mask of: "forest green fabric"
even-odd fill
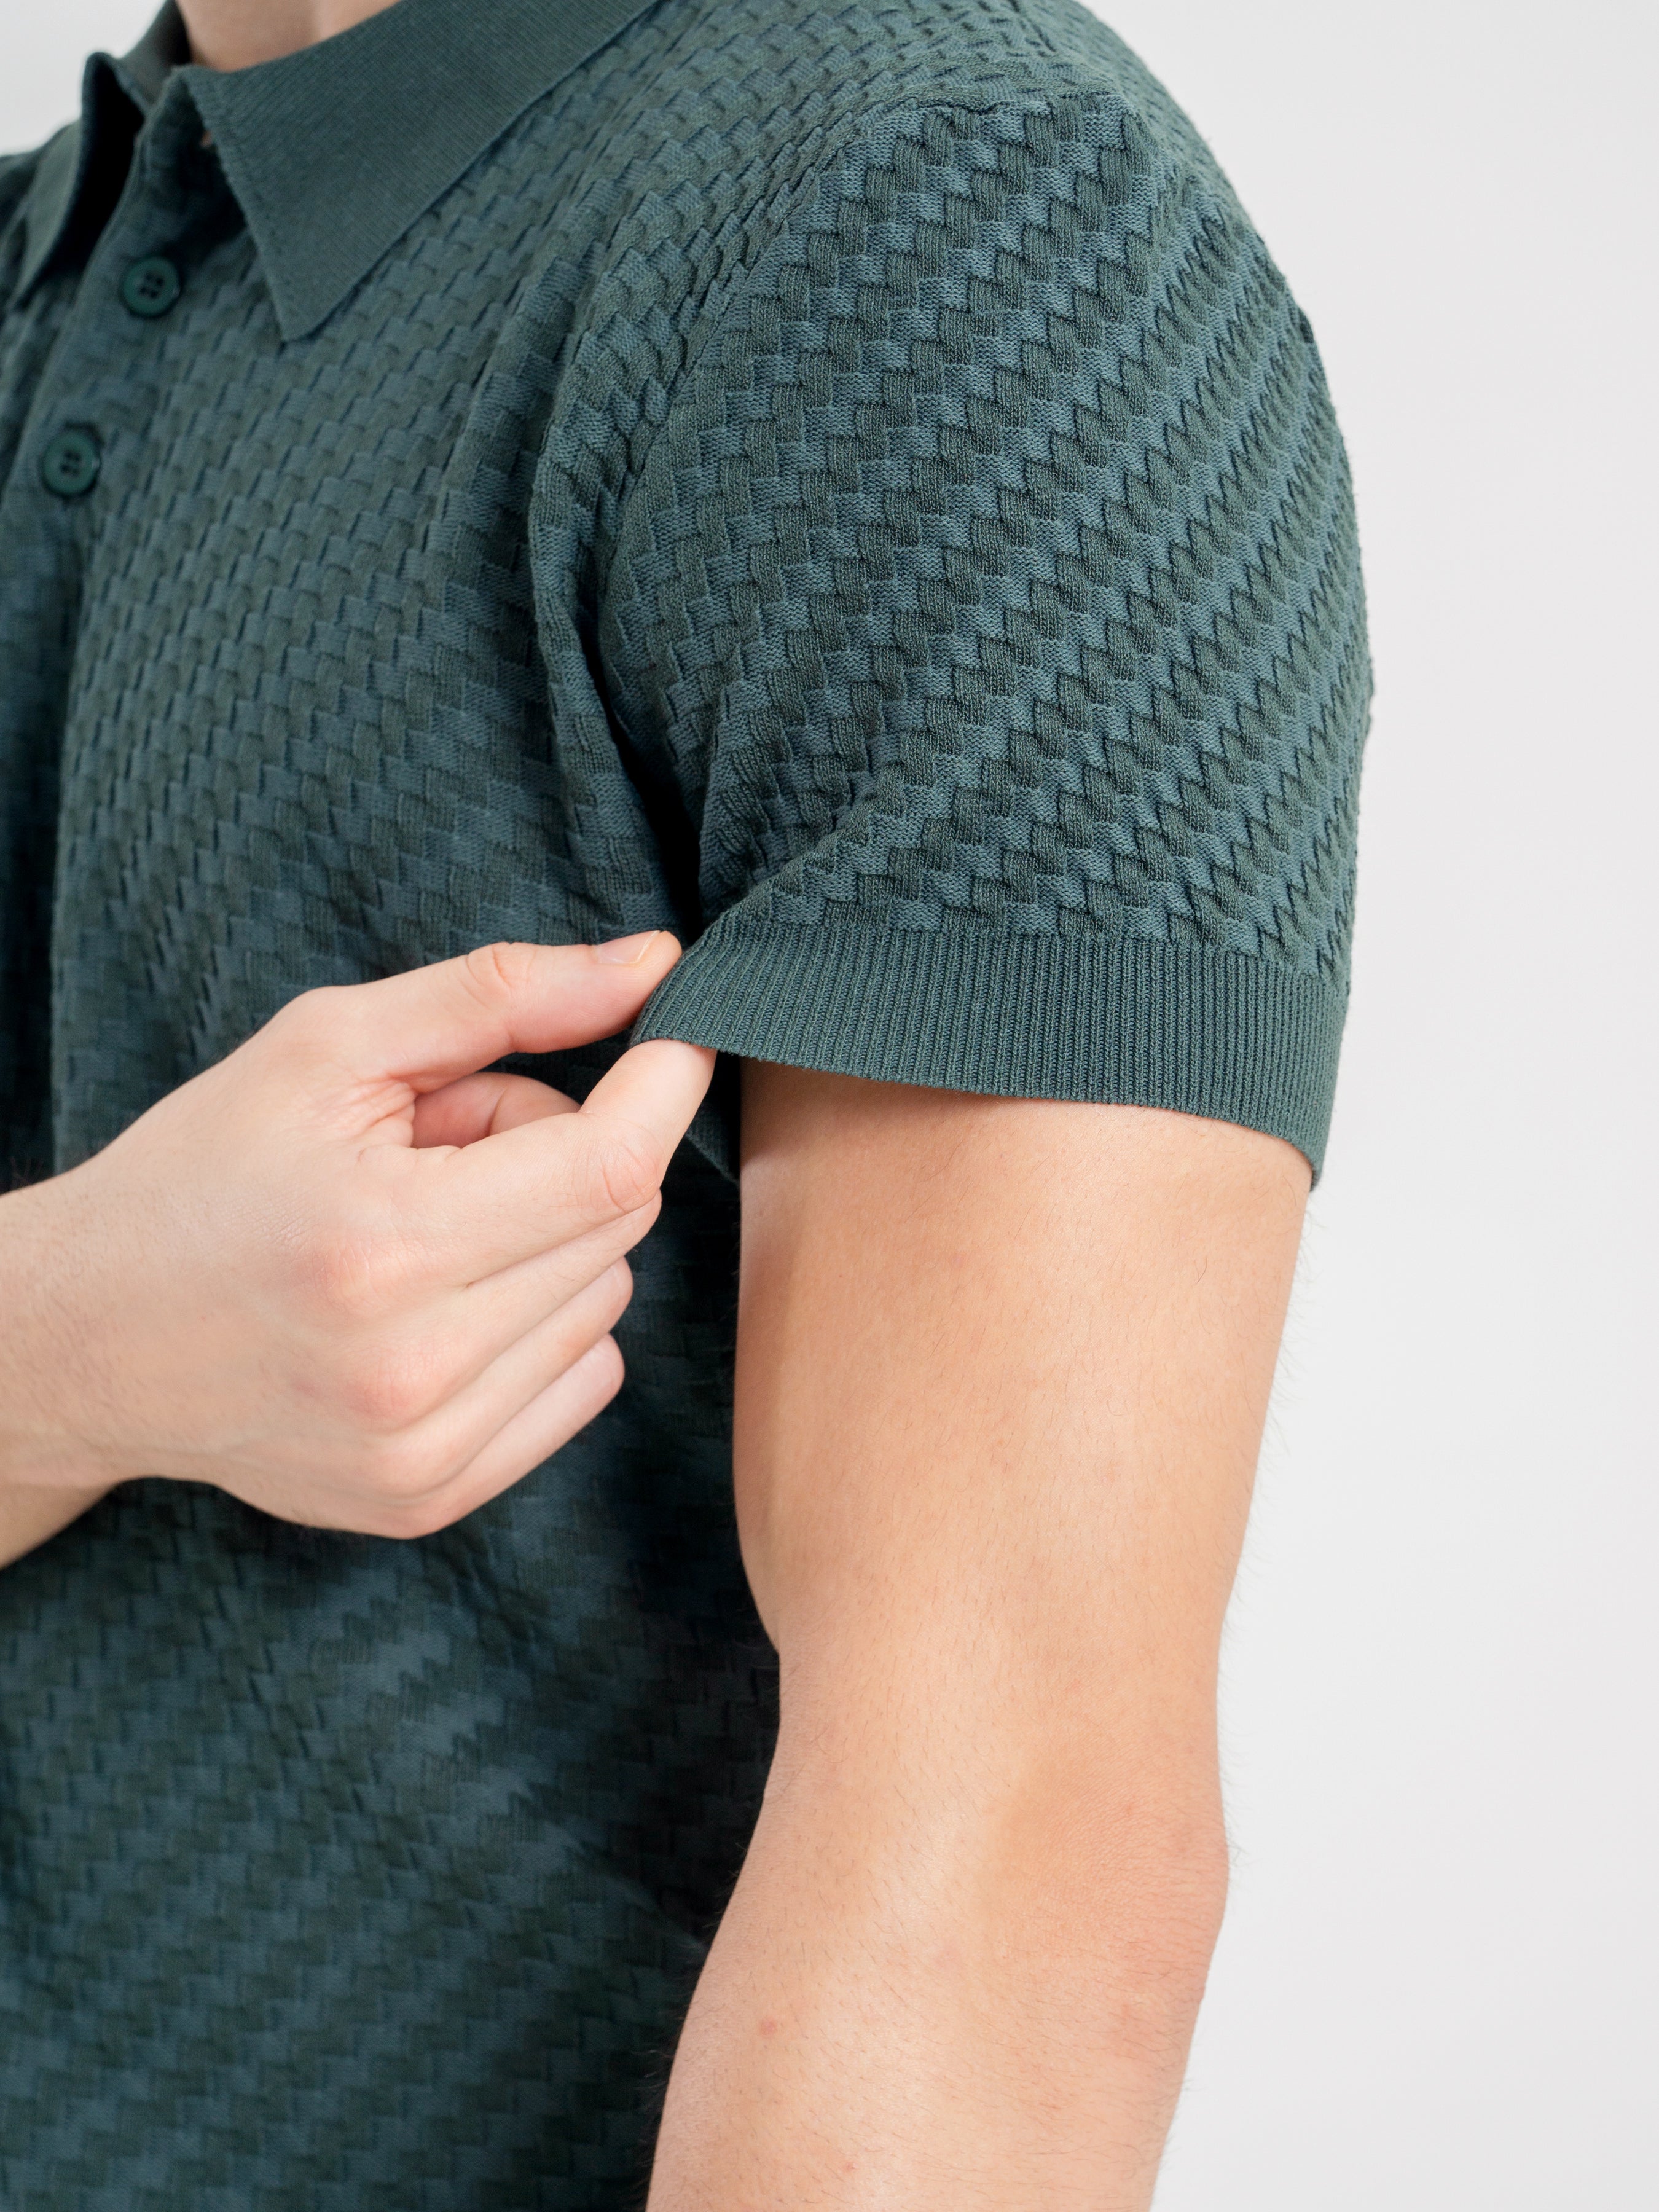
[[[1349,479],[1311,332],[1200,139],[1119,41],[1068,0],[404,0],[322,47],[230,77],[184,65],[170,16],[131,58],[90,64],[79,125],[0,169],[0,1138],[14,1178],[71,1165],[307,986],[384,975],[500,936],[559,941],[672,925],[691,947],[639,1025],[747,1054],[991,1093],[1154,1103],[1275,1131],[1320,1161],[1347,987],[1356,793],[1369,683]],[[775,1674],[737,1560],[728,1486],[736,1204],[730,1060],[638,1262],[623,1396],[560,1455],[459,1528],[409,1545],[289,1529],[203,1486],[136,1484],[0,1577],[0,2199],[10,2212],[503,2212],[636,2203],[677,2022],[754,1815],[769,1745]],[[528,1065],[580,1094],[621,1043]]]

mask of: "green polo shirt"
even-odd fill
[[[1275,1131],[1320,1162],[1346,991],[1357,783],[1369,685],[1350,486],[1311,332],[1199,137],[1120,42],[1067,0],[404,0],[327,44],[234,76],[187,66],[171,14],[125,61],[92,60],[79,122],[0,173],[0,1145],[15,1178],[73,1164],[308,986],[378,977],[500,937],[559,942],[669,925],[690,947],[640,1025],[756,1057],[988,1093],[1152,1103]],[[10,2212],[497,2212],[635,2203],[678,2023],[757,1808],[775,1678],[738,1566],[728,1483],[737,1213],[731,1057],[640,1255],[621,1398],[554,1459],[463,1524],[414,1544],[295,1530],[202,1485],[134,1483],[0,1577],[0,2199]],[[524,1063],[580,1094],[621,1045]]]

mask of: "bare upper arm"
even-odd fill
[[[743,1260],[736,1443],[738,1508],[744,1554],[759,1607],[785,1662],[785,1756],[795,1729],[856,1731],[860,1762],[902,1743],[911,1771],[923,1742],[958,1769],[961,1730],[1002,1741],[1002,1761],[1070,1731],[1159,1757],[1182,1743],[1208,1759],[1216,1646],[1240,1543],[1310,1178],[1304,1158],[1280,1139],[1170,1112],[1119,1106],[1000,1100],[752,1064],[744,1070]]]

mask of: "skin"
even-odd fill
[[[1146,2212],[1226,1886],[1215,1744],[1215,1668],[1310,1177],[1297,1152],[1257,1133],[1148,1109],[982,1099],[757,1066],[746,1071],[736,1481],[743,1555],[782,1670],[781,1741],[753,1844],[694,1999],[672,2072],[649,2203],[661,2212]],[[549,1050],[623,1029],[678,951],[662,936],[608,962],[581,948],[498,947],[391,981],[308,994],[80,1168],[0,1203],[0,1564],[46,1540],[119,1481],[143,1475],[211,1481],[279,1516],[392,1536],[429,1534],[507,1486],[592,1418],[622,1381],[611,1328],[628,1298],[625,1254],[654,1219],[660,1176],[707,1084],[710,1055],[670,1042],[630,1051],[582,1108],[526,1079],[477,1073],[511,1049]],[[216,68],[247,67],[349,28],[389,0],[184,0],[195,58]]]
[[[679,952],[672,936],[653,933],[596,949],[501,945],[384,981],[302,994],[235,1052],[157,1103],[100,1152],[69,1173],[0,1198],[0,1562],[17,1557],[84,1510],[114,1484],[139,1477],[210,1481],[267,1512],[303,1523],[395,1537],[427,1534],[457,1520],[538,1464],[609,1402],[623,1377],[611,1330],[632,1290],[624,1255],[655,1220],[661,1176],[707,1086],[714,1055],[688,1044],[650,1042],[623,1054],[581,1106],[529,1078],[477,1072],[510,1052],[560,1049],[624,1029]]]
[[[237,70],[277,58],[344,31],[393,4],[395,0],[181,0],[180,11],[189,34],[192,59],[203,65],[220,70]]]
[[[735,1474],[744,1560],[782,1668],[781,1735],[757,1833],[690,2009],[669,2087],[650,2212],[1146,2212],[1219,1918],[1226,1881],[1215,1744],[1215,1669],[1310,1178],[1290,1146],[1231,1126],[1132,1108],[994,1100],[752,1065],[746,1069]],[[601,949],[500,946],[383,982],[309,993],[75,1170],[0,1200],[0,1562],[40,1544],[125,1479],[206,1480],[284,1518],[396,1537],[444,1528],[538,1465],[607,1403],[623,1379],[611,1328],[629,1295],[624,1254],[655,1219],[660,1177],[708,1084],[712,1054],[662,1041],[626,1052],[581,1107],[529,1079],[477,1072],[510,1050],[556,1050],[624,1027],[678,953],[660,933]]]
[[[670,2084],[650,2212],[1145,2212],[1224,1903],[1226,1865],[1215,1744],[1215,1668],[1310,1180],[1303,1158],[1281,1141],[1230,1126],[1133,1108],[996,1101],[755,1066],[746,1070],[736,1489],[744,1562],[782,1668],[781,1736],[759,1826],[692,2006]]]

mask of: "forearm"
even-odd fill
[[[1010,1790],[996,1803],[961,1804],[949,1824],[916,1814],[926,1795],[872,1783],[867,1763],[826,1758],[821,1747],[776,1772],[749,1857],[701,1981],[678,2054],[658,2154],[650,2212],[1143,2212],[1149,2203],[1222,1906],[1225,1855],[1213,1805],[1176,1804],[1102,1776],[1097,1787]]]
[[[0,1571],[28,1553],[85,1513],[107,1493],[105,1489],[33,1488],[0,1484]]]
[[[73,1380],[63,1372],[68,1352],[59,1340],[51,1288],[52,1207],[35,1187],[0,1196],[0,1570],[40,1545],[96,1504],[111,1486],[76,1462],[72,1439],[52,1413],[53,1382],[62,1397]]]

